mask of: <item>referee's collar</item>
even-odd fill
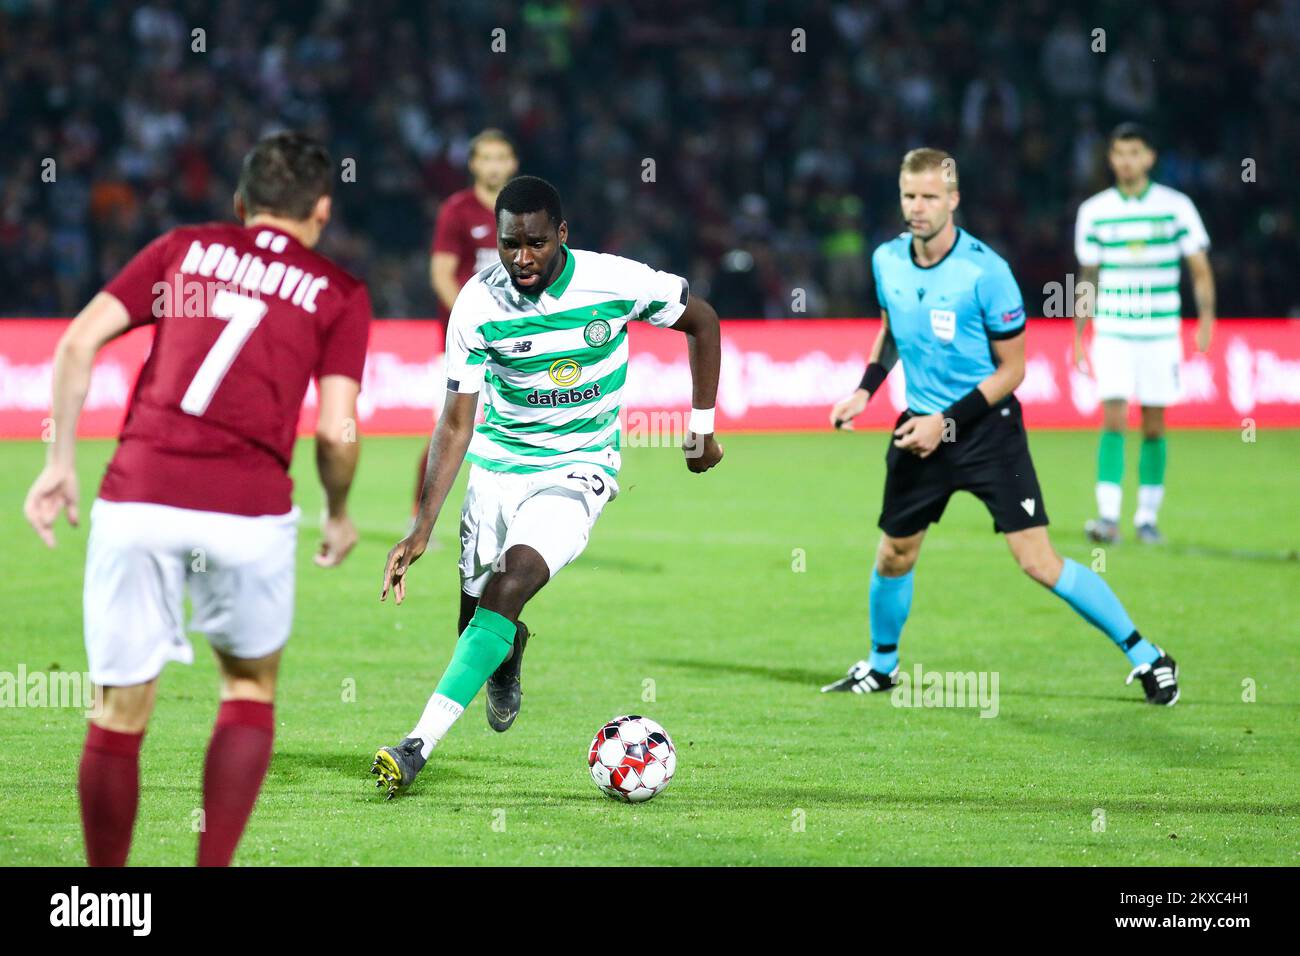
[[[953,244],[943,257],[928,266],[918,263],[915,256],[915,249],[910,237],[908,241],[909,256],[914,266],[919,269],[928,270],[936,268],[944,262],[953,252],[957,247],[961,240],[964,234],[960,227],[954,227],[956,233]]]

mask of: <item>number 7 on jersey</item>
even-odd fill
[[[268,306],[264,301],[222,289],[215,295],[211,308],[212,317],[224,320],[227,324],[209,350],[182,398],[180,406],[183,411],[197,417],[205,413],[213,395],[228,371],[238,353],[267,311]]]

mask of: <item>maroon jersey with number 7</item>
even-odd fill
[[[210,224],[171,230],[138,253],[104,289],[123,303],[134,325],[154,323],[155,338],[131,398],[118,447],[109,465],[98,495],[106,500],[144,502],[241,515],[284,514],[292,508],[292,484],[288,474],[301,406],[311,377],[342,374],[361,382],[372,312],[365,284],[283,231],[267,226]]]

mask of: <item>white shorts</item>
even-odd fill
[[[260,658],[281,649],[289,637],[293,617],[298,508],[283,515],[249,517],[144,503],[96,500],[92,506],[84,590],[84,632],[91,678],[96,685],[127,686],[155,679],[169,659],[189,664],[194,658],[183,621],[183,598],[188,587],[193,610],[189,629],[203,633],[215,648],[236,658]]]
[[[1177,336],[1147,339],[1118,337],[1097,334],[1092,345],[1091,362],[1098,386],[1098,398],[1102,401],[1136,399],[1139,405],[1146,407],[1166,407],[1178,404],[1181,395],[1180,368],[1183,355],[1181,339]]]
[[[587,465],[571,466],[541,473],[519,474],[493,472],[476,464],[472,466],[461,517],[461,553],[459,565],[462,591],[479,598],[495,565],[512,546],[523,544],[535,550],[544,558],[552,578],[584,550],[592,528],[606,503],[619,494],[616,480],[599,467]]]

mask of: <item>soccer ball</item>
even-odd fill
[[[676,755],[673,743],[662,726],[652,719],[634,715],[613,718],[597,732],[590,746],[588,760],[591,776],[599,789],[612,798],[628,802],[644,802],[666,789],[676,770]]]

